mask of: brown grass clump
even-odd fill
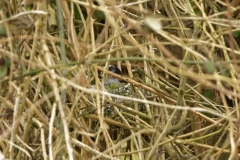
[[[240,155],[238,150],[240,118],[239,108],[240,88],[239,80],[240,30],[240,5],[238,0],[214,1],[178,0],[174,1],[152,0],[135,1],[121,0],[93,0],[32,1],[2,0],[0,4],[0,118],[0,144],[2,152],[6,159],[20,160],[25,159],[69,159],[131,159],[140,160],[173,159],[238,159]],[[124,86],[105,86],[99,78],[99,72],[103,72],[103,77],[111,76],[125,81]],[[115,74],[107,70],[109,65],[115,65],[122,71],[124,75]]]

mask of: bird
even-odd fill
[[[135,110],[135,108],[134,101],[112,97],[111,96],[111,101],[106,101],[104,101],[103,106],[103,113],[105,118],[109,118],[118,122],[122,122],[122,119],[120,115],[119,117],[119,112],[124,114],[122,116],[128,121],[132,122],[136,122],[134,117],[123,113],[129,112],[131,110]],[[103,85],[106,91],[112,94],[128,97],[133,97],[132,92],[133,87],[131,87],[131,84],[119,79],[107,74],[107,75],[104,76],[102,72],[98,72],[98,76],[100,80],[104,85]],[[118,126],[110,125],[109,131],[110,135],[116,135],[112,137],[114,137],[120,133],[121,136],[124,137],[128,136],[130,133],[128,129],[124,129],[123,128],[123,132],[120,131],[122,130],[122,128]],[[122,76],[125,76],[118,67],[117,67],[113,65],[109,65],[108,70],[109,71]],[[142,103],[138,103],[138,111],[146,113],[146,106]],[[114,107],[117,103],[121,105],[125,107],[123,108],[119,108],[119,106]],[[111,103],[112,100],[115,103]]]
[[[110,93],[119,95],[124,96],[132,96],[130,84],[125,82],[126,81],[121,80],[110,75],[106,75],[104,78],[102,72],[99,72],[98,75],[99,79],[103,81],[105,89]],[[109,65],[108,70],[116,74],[124,76],[120,69],[113,65]]]
[[[130,83],[128,83],[124,81],[114,77],[110,75],[105,75],[107,76],[103,77],[103,74],[100,72],[98,76],[104,85],[105,90],[110,93],[113,94],[128,97],[133,97],[132,91],[133,87],[131,87]],[[130,107],[134,109],[134,105],[133,101],[129,100],[122,99],[118,98],[112,98],[114,97],[110,98],[115,102],[122,104],[128,107]],[[108,117],[115,115],[115,114],[114,110],[112,106],[108,104],[105,104],[104,115],[106,115]],[[108,70],[119,75],[125,76],[121,71],[120,69],[113,65],[109,65]],[[138,103],[139,111],[147,113],[146,112],[146,106],[142,103]],[[149,93],[142,89],[141,88],[141,91],[146,97]],[[137,98],[140,98],[138,95]]]

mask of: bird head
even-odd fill
[[[116,78],[109,75],[106,75],[104,78],[104,85],[108,85],[116,83],[122,83],[125,82],[121,80]],[[108,71],[110,71],[117,74],[122,75],[123,75],[123,74],[117,67],[113,65],[109,65]],[[98,76],[101,80],[103,78],[103,74],[102,72],[98,72]]]

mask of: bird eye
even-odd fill
[[[115,74],[116,67],[112,65],[109,65],[109,66],[108,70],[114,72]]]
[[[98,71],[98,78],[101,79],[102,77],[102,72],[100,71]]]

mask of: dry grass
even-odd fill
[[[137,159],[145,160],[166,159],[237,159],[240,155],[238,150],[239,138],[239,102],[240,94],[239,80],[240,11],[238,0],[200,2],[195,0],[172,1],[153,0],[149,1],[105,0],[88,1],[83,0],[53,1],[48,2],[44,0],[38,1],[6,1],[0,1],[0,37],[0,136],[0,145],[6,158],[19,160],[24,159]],[[116,65],[126,76],[120,76],[113,73],[106,73],[112,76],[123,80],[131,84],[131,96],[118,95],[107,90],[98,78],[98,71],[105,71],[109,64]],[[114,110],[114,114],[110,116],[105,113],[107,106]],[[158,27],[160,21],[163,28]]]

